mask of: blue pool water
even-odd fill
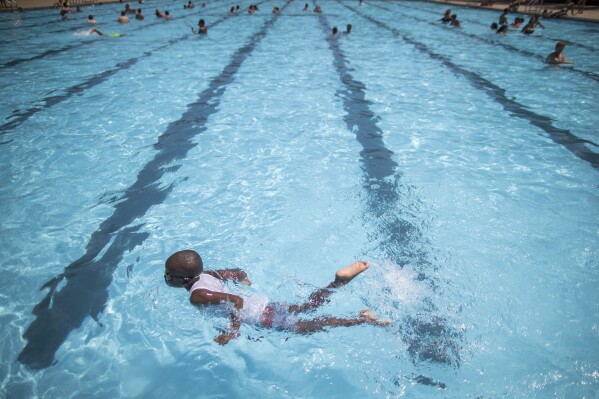
[[[302,10],[304,2],[260,2],[258,14],[248,16],[246,0],[239,15],[229,15],[229,2],[209,1],[205,9],[183,10],[183,2],[144,1],[145,21],[117,26],[118,4],[91,7],[63,22],[52,9],[0,15],[0,80],[3,90],[0,127],[0,243],[1,397],[82,398],[387,398],[597,398],[599,390],[599,204],[598,181],[599,25],[561,20],[542,20],[546,28],[526,37],[515,30],[501,37],[488,29],[500,13],[455,7],[463,29],[452,29],[437,22],[447,6],[421,2],[391,1],[321,1],[322,15]],[[223,347],[211,341],[228,322],[191,307],[185,291],[168,288],[163,281],[163,262],[172,252],[188,247],[201,252],[206,268],[242,267],[253,281],[252,287],[230,287],[247,295],[267,295],[271,300],[298,303],[331,280],[336,269],[361,258],[374,266],[336,293],[314,316],[329,314],[350,317],[364,307],[393,322],[389,327],[358,326],[303,336],[242,326],[240,337]],[[558,39],[568,42],[565,53],[576,65],[559,68],[542,63]],[[85,36],[86,16],[92,13],[103,32],[126,34],[120,38]],[[200,17],[205,19],[210,33],[203,38],[190,33]],[[154,9],[171,10],[173,21],[155,20]],[[332,25],[343,31],[351,22],[353,33],[331,38]],[[270,13],[274,5],[283,8],[279,17]]]

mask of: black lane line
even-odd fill
[[[370,109],[369,102],[366,98],[366,86],[361,82],[353,78],[345,56],[337,39],[330,34],[331,28],[325,16],[320,13],[319,20],[326,35],[328,44],[333,54],[335,68],[343,85],[338,94],[342,100],[345,111],[344,120],[349,130],[354,132],[357,140],[361,145],[360,160],[364,174],[363,187],[366,192],[366,217],[374,219],[380,244],[387,257],[397,264],[417,263],[416,267],[427,269],[431,267],[426,254],[414,243],[425,241],[421,229],[402,214],[405,209],[405,200],[399,196],[400,191],[405,193],[412,190],[402,183],[398,165],[393,159],[394,152],[387,148],[383,140],[384,133],[377,124],[378,118]],[[450,327],[443,317],[422,314],[417,317],[405,317],[399,330],[408,345],[408,352],[414,362],[423,360],[450,366],[459,367],[461,334]],[[437,309],[430,300],[427,308],[433,312]],[[425,274],[421,272],[418,279],[428,280]],[[428,281],[429,285],[434,285],[433,281]]]
[[[15,59],[4,64],[0,65],[0,69],[12,67],[19,64],[44,58],[48,56],[64,52],[72,49],[77,48],[84,46],[89,45],[90,42],[94,42],[100,39],[99,37],[94,39],[80,42],[75,44],[68,45],[57,49],[48,50],[40,54],[26,58]]]
[[[495,46],[499,46],[504,48],[536,59],[544,63],[545,63],[545,57],[536,53],[518,48],[510,45],[485,38],[466,32],[461,29],[448,28],[452,33],[459,34]],[[565,69],[570,73],[576,73],[599,82],[599,74],[589,71],[584,70],[571,66]],[[438,29],[448,29],[445,25],[400,12],[401,15],[433,26]],[[373,5],[376,7],[389,12],[396,12],[379,5]]]
[[[355,12],[356,14],[400,38],[431,58],[438,61],[454,73],[464,77],[475,87],[487,93],[492,99],[498,103],[511,115],[527,121],[545,132],[549,138],[569,151],[578,158],[587,162],[594,168],[599,168],[599,154],[588,149],[587,145],[599,147],[596,143],[578,137],[568,130],[553,126],[552,120],[545,116],[534,113],[521,104],[507,97],[505,90],[473,72],[466,70],[455,64],[448,58],[432,51],[425,45],[410,38],[399,31],[371,17],[360,12],[353,7],[341,4],[345,7]]]
[[[64,272],[44,284],[41,289],[49,289],[48,295],[32,310],[36,318],[22,336],[28,341],[17,360],[31,368],[45,368],[52,365],[56,352],[71,331],[79,327],[87,316],[95,318],[103,311],[107,300],[107,291],[112,279],[112,274],[126,251],[131,251],[148,237],[149,233],[137,233],[144,223],[132,227],[128,226],[145,215],[152,206],[162,203],[174,188],[174,183],[164,187],[160,187],[160,180],[165,173],[176,172],[181,167],[173,162],[184,159],[188,152],[197,145],[192,139],[207,130],[208,117],[218,112],[222,96],[229,85],[235,80],[235,76],[243,63],[251,54],[277,19],[273,15],[248,42],[234,53],[230,62],[189,107],[179,120],[171,122],[154,147],[157,152],[153,159],[147,163],[139,173],[136,182],[128,188],[115,206],[114,213],[102,223],[92,235],[87,245],[85,254],[65,268]],[[115,237],[105,254],[98,260],[99,255],[110,242]],[[289,4],[289,0],[282,9]]]
[[[139,57],[135,57],[117,64],[116,66],[91,77],[87,80],[81,83],[72,86],[66,89],[64,94],[49,96],[39,100],[44,104],[38,107],[34,107],[14,113],[7,117],[10,121],[0,125],[0,135],[8,133],[13,129],[23,123],[37,113],[48,109],[86,90],[96,86],[104,82],[117,73],[130,68],[141,60],[151,56],[155,53],[177,43],[190,38],[192,34],[187,34],[178,38],[169,40],[167,44],[162,45],[152,50],[144,52]],[[230,17],[226,16],[208,26],[210,30],[215,27]],[[0,141],[0,145],[5,144]]]

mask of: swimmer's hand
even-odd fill
[[[225,345],[226,344],[231,340],[237,338],[241,334],[237,333],[224,333],[214,338],[214,341],[221,345]]]

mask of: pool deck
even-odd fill
[[[426,1],[449,5],[454,5],[500,11],[507,7],[507,1],[494,2],[488,6],[481,6],[479,1],[455,0],[424,0]],[[25,11],[31,9],[52,8],[56,2],[65,0],[6,0],[15,4]],[[587,6],[581,14],[574,13],[574,15],[563,16],[562,19],[576,20],[590,22],[599,22],[599,6]],[[83,8],[87,7],[93,4],[96,5],[119,2],[119,0],[71,0],[68,2],[74,6],[79,5]],[[541,8],[541,12],[544,8],[552,11],[558,10],[564,7],[563,3],[545,3]],[[536,9],[529,9],[525,6],[520,6],[518,13],[525,14],[536,14],[541,13]],[[9,9],[1,8],[0,11],[17,11],[14,9]],[[133,3],[137,4],[137,1],[122,1]]]

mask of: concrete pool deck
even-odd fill
[[[450,6],[452,5],[484,9],[499,12],[507,7],[507,1],[494,2],[488,6],[481,6],[479,1],[455,0],[424,0],[426,1],[433,2]],[[7,12],[16,11],[15,3],[24,11],[33,9],[48,8],[53,8],[58,0],[6,0],[6,2],[14,6],[11,8],[0,8],[0,11]],[[588,22],[599,22],[599,6],[587,6],[581,14],[574,13],[574,15],[564,16],[560,19],[576,20]],[[541,6],[535,7],[520,6],[518,13],[523,14],[539,14],[545,9],[551,11],[555,11],[564,7],[564,3],[546,3]],[[70,0],[69,3],[74,7],[78,5],[84,9],[91,6],[99,6],[103,4],[120,2],[117,0]],[[132,8],[137,8],[138,1],[123,1],[123,3],[129,3],[136,5]],[[194,3],[200,3],[206,0],[198,0]],[[358,0],[350,0],[356,2]]]

